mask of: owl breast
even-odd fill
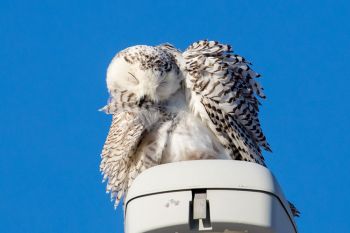
[[[180,161],[188,160],[209,159],[231,159],[229,154],[222,145],[223,144],[219,143],[215,136],[198,118],[194,116],[190,113],[184,111],[178,113],[178,118],[179,120],[169,136],[167,146],[163,154],[162,163],[166,163]]]

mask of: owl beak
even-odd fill
[[[142,98],[139,99],[139,104],[138,105],[140,108],[145,101],[146,97],[144,95],[140,97]]]

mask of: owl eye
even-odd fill
[[[128,72],[130,75],[129,77],[128,75],[128,80],[136,84],[139,84],[139,81],[132,73]]]

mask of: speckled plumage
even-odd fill
[[[111,127],[101,155],[102,160],[100,166],[101,171],[104,175],[104,180],[108,180],[107,190],[111,195],[111,199],[116,199],[115,206],[117,206],[120,200],[127,191],[132,182],[139,173],[152,166],[159,164],[162,158],[163,151],[167,142],[167,136],[173,127],[173,121],[175,114],[167,109],[167,100],[180,88],[179,69],[174,61],[174,57],[167,52],[155,47],[147,46],[133,46],[122,51],[115,56],[110,65],[107,72],[107,86],[110,93],[110,99],[108,105],[101,110],[113,115],[113,119]]]
[[[102,109],[107,113],[113,115],[112,125],[102,152],[102,160],[100,168],[104,175],[104,179],[108,180],[107,191],[111,193],[111,197],[116,199],[116,205],[139,173],[148,168],[160,164],[183,160],[202,159],[233,159],[249,161],[265,165],[260,148],[270,151],[270,147],[261,129],[258,116],[259,106],[258,97],[264,99],[263,89],[255,80],[260,76],[250,68],[249,64],[243,57],[233,54],[230,46],[213,41],[204,40],[194,43],[182,53],[170,44],[163,44],[155,47],[142,45],[128,48],[118,53],[109,66],[107,73],[107,86],[111,97],[107,106]]]
[[[214,41],[201,41],[193,44],[184,52],[185,68],[187,72],[186,85],[190,90],[190,104],[199,117],[205,120],[208,127],[211,128],[220,141],[230,152],[231,157],[235,159],[255,162],[264,165],[264,160],[262,156],[260,146],[269,151],[271,150],[261,129],[258,116],[259,107],[259,103],[256,96],[263,98],[265,97],[260,86],[254,79],[260,76],[250,68],[248,63],[243,57],[233,54],[229,45],[224,45]]]

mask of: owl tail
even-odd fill
[[[288,201],[291,210],[294,217],[300,217],[301,212],[300,214],[300,212],[293,203],[289,202]]]

